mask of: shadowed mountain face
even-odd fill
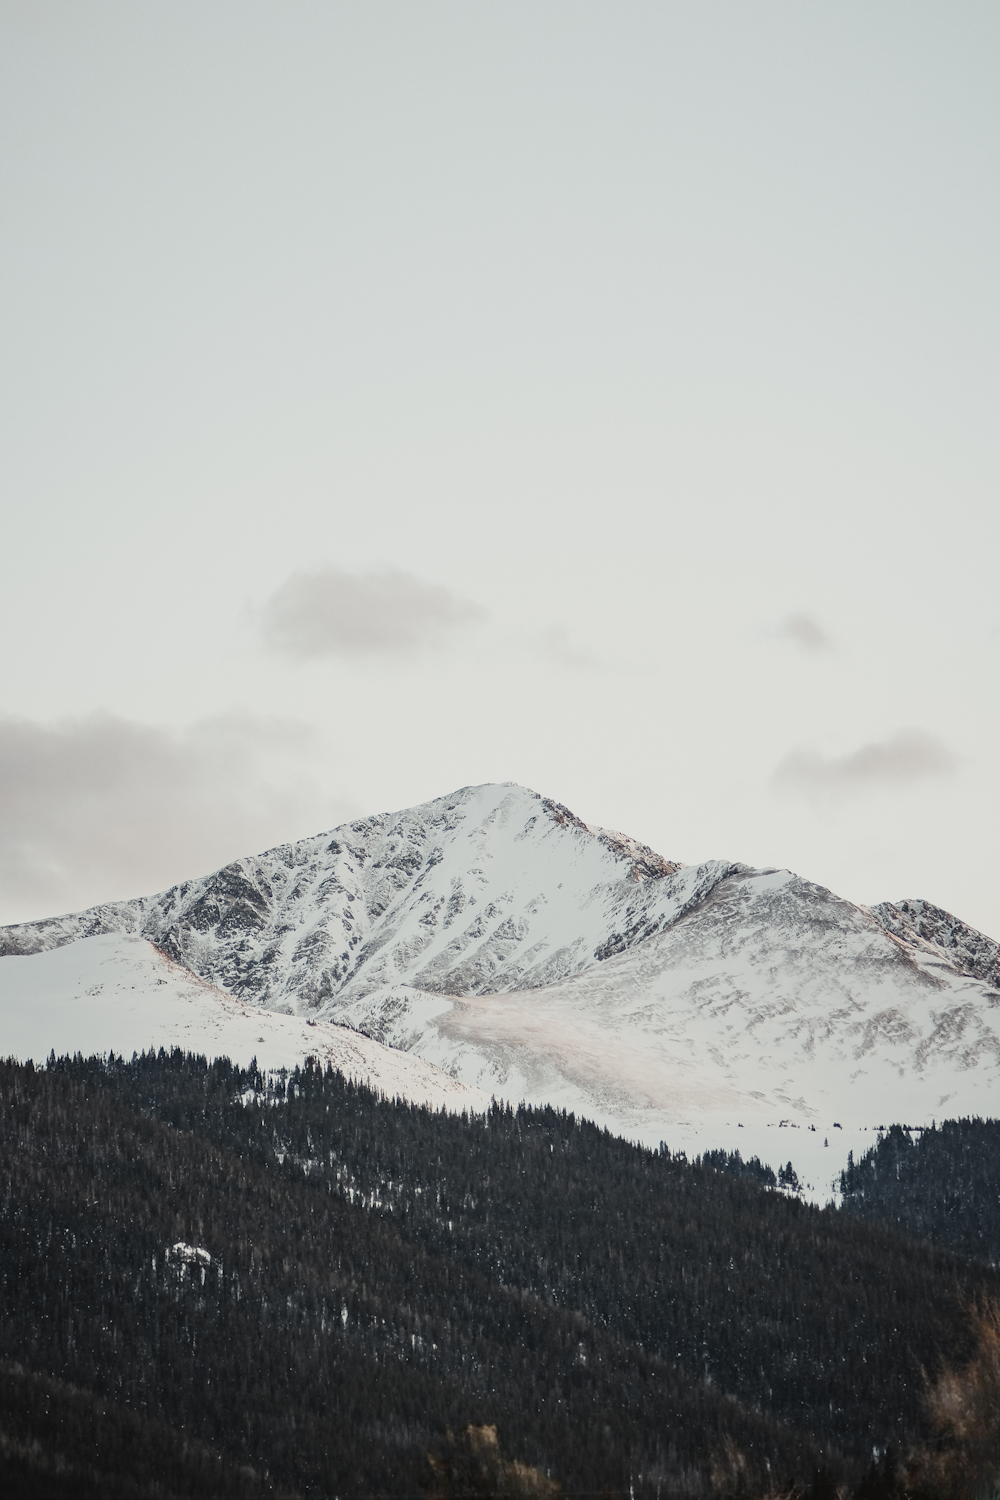
[[[929,903],[909,901],[867,910],[791,873],[722,862],[680,867],[626,836],[588,826],[563,806],[506,783],[466,789],[412,810],[373,817],[232,865],[159,895],[0,931],[0,952],[31,954],[100,933],[141,935],[200,977],[257,1007],[345,1025],[435,1064],[470,1087],[509,1098],[558,1104],[648,1141],[745,1148],[776,1160],[775,1131],[799,1129],[793,1153],[815,1182],[839,1171],[848,1141],[837,1125],[863,1130],[891,1121],[923,1122],[952,1113],[1000,1114],[1000,965],[997,944]]]

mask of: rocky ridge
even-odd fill
[[[871,908],[872,914],[886,932],[913,946],[926,945],[938,952],[960,972],[974,976],[1000,989],[1000,944],[974,929],[943,909],[923,900],[903,900],[896,904],[886,902]]]

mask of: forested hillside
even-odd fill
[[[963,1253],[996,1266],[1000,1261],[1000,1120],[958,1119],[914,1133],[895,1125],[856,1163],[852,1161],[840,1179],[844,1210],[870,1221],[888,1225],[904,1233]]]
[[[821,1467],[853,1486],[877,1446],[904,1449],[924,1436],[923,1379],[972,1352],[967,1310],[974,1298],[1000,1294],[1000,1275],[947,1251],[916,1247],[885,1229],[766,1190],[751,1177],[639,1149],[563,1114],[501,1108],[473,1121],[396,1104],[313,1067],[278,1080],[179,1054],[133,1060],[51,1060],[47,1070],[0,1064],[3,1160],[0,1187],[0,1447],[27,1494],[148,1494],[148,1468],[119,1490],[135,1452],[162,1453],[165,1494],[413,1495],[442,1492],[458,1433],[496,1426],[503,1473],[552,1477],[567,1494],[699,1495],[760,1492],[794,1479],[808,1485]]]

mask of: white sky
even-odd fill
[[[716,856],[790,867],[858,901],[923,895],[1000,937],[998,485],[1000,11],[994,3],[565,3],[496,4],[0,3],[0,921],[145,891],[356,814],[409,805],[476,781],[516,779],[688,862]]]

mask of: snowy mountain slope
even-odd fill
[[[886,934],[870,913],[786,872],[744,873],[720,882],[702,903],[667,930],[601,964],[537,990],[451,999],[396,985],[332,1010],[364,1032],[433,1060],[466,1081],[503,1096],[552,1101],[652,1144],[662,1139],[692,1151],[722,1146],[778,1163],[790,1157],[824,1187],[869,1130],[897,1121],[918,1125],[949,1114],[1000,1114],[1000,992],[958,969],[930,942],[909,944]]]
[[[50,1051],[131,1055],[135,1051],[176,1047],[248,1063],[255,1056],[263,1069],[292,1068],[310,1055],[387,1094],[442,1108],[481,1110],[489,1099],[415,1056],[391,1050],[345,1027],[302,1020],[253,1008],[215,988],[174,963],[141,938],[111,934],[93,937],[32,956],[7,958],[0,966],[0,1049],[4,1056],[43,1061]]]
[[[227,867],[155,897],[108,905],[74,916],[0,930],[0,954],[44,953],[98,933],[144,936],[200,977],[261,1011],[343,1024],[437,1066],[475,1090],[572,1108],[631,1136],[699,1149],[720,1144],[776,1162],[792,1157],[825,1184],[868,1129],[897,1120],[916,1125],[950,1113],[1000,1114],[1000,973],[998,945],[929,903],[910,901],[866,910],[791,874],[720,862],[682,868],[623,836],[588,827],[561,806],[514,785],[472,787],[412,810],[371,818]]]

